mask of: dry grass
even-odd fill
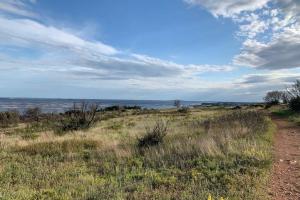
[[[108,115],[114,116],[98,122],[93,128],[68,133],[64,135],[58,135],[50,130],[33,132],[38,136],[33,139],[26,139],[18,132],[0,135],[0,193],[4,199],[207,199],[209,192],[217,197],[223,196],[232,199],[264,199],[263,185],[266,180],[270,159],[271,133],[269,123],[266,118],[256,113],[250,114],[246,112],[233,114],[230,110],[215,108],[208,109],[193,109],[186,113],[179,113],[175,110],[168,110],[145,112],[130,111],[117,114],[112,112]],[[158,118],[168,121],[167,135],[163,138],[163,142],[147,148],[141,153],[136,145],[137,139],[142,137],[145,133],[145,127],[153,127]],[[209,119],[209,127],[204,125]],[[15,129],[22,129],[23,126]]]

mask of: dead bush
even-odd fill
[[[22,116],[25,121],[29,121],[30,122],[35,121],[39,121],[41,113],[42,113],[41,109],[38,107],[31,107],[33,108],[28,108],[25,112],[23,116]]]
[[[146,133],[143,137],[138,139],[138,147],[141,148],[153,146],[157,145],[163,142],[164,137],[167,135],[168,129],[168,122],[162,119],[160,119],[156,121],[153,127],[146,127]]]
[[[84,103],[78,104],[80,105],[75,104],[74,103],[73,108],[65,112],[61,118],[59,123],[57,124],[56,129],[58,133],[64,133],[62,132],[81,130],[90,128],[95,122],[96,120],[96,116],[98,109],[99,106],[95,104],[89,104],[82,102]]]

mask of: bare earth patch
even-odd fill
[[[275,136],[275,142],[274,147],[275,159],[272,171],[270,186],[270,191],[271,199],[276,200],[300,200],[300,127],[293,123],[286,120],[281,119],[277,118],[273,118],[273,120],[277,126],[277,132]]]

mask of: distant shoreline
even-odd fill
[[[41,108],[42,112],[48,113],[55,112],[55,113],[59,112],[63,112],[67,110],[75,103],[79,103],[84,102],[92,104],[98,104],[102,107],[106,107],[118,105],[119,106],[140,106],[141,108],[152,109],[157,109],[174,108],[174,100],[132,100],[110,99],[66,99],[58,98],[60,99],[50,98],[7,98],[2,97],[0,100],[0,111],[15,110],[22,112],[28,108],[37,107]],[[200,107],[205,106],[203,107],[214,106],[237,106],[253,104],[258,104],[258,102],[229,102],[207,101],[186,101],[182,100],[180,105],[187,107]]]

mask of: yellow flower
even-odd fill
[[[211,193],[210,195],[209,193],[208,200],[213,200],[212,195],[211,197]]]

